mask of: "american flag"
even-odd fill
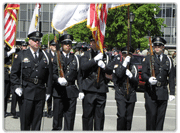
[[[92,35],[95,40],[95,41],[101,52],[103,53],[104,41],[106,25],[107,16],[108,12],[108,9],[107,4],[90,4],[89,10],[88,12],[87,23],[87,27],[92,31]]]
[[[5,6],[4,15],[4,38],[6,43],[12,48],[14,46],[16,39],[16,28],[17,24],[16,26],[18,20],[17,19],[18,14],[20,6],[19,4],[7,4],[6,8]]]

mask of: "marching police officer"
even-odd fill
[[[152,77],[150,73],[150,55],[146,56],[143,60],[142,69],[142,79],[146,82],[145,86],[145,93],[144,91],[145,96],[145,100],[146,118],[146,130],[163,130],[163,127],[165,116],[167,105],[168,99],[171,101],[175,99],[175,92],[174,73],[174,68],[173,63],[170,57],[164,54],[163,55],[164,44],[166,44],[166,40],[161,37],[156,37],[152,40],[154,52],[154,61],[155,77]],[[169,84],[170,94],[168,98],[168,91],[167,85]],[[169,77],[169,80],[166,78]]]
[[[75,84],[75,80],[79,81],[79,60],[76,55],[70,52],[72,45],[73,36],[68,34],[64,34],[66,35],[61,36],[59,40],[61,42],[62,46],[61,57],[59,57],[61,61],[61,65],[63,66],[64,77],[60,77],[59,73],[59,69],[57,63],[58,54],[56,54],[56,55],[53,62],[53,79],[56,84],[53,90],[54,105],[53,108],[53,130],[60,130],[62,129],[62,125],[63,115],[64,117],[64,130],[72,130],[74,129],[74,125],[76,109],[77,99],[79,92],[78,88]],[[57,46],[57,50],[59,50]]]
[[[80,63],[80,65],[82,77],[81,81],[79,98],[84,100],[83,101],[82,103],[83,107],[83,114],[82,118],[83,124],[83,130],[93,130],[93,126],[95,131],[96,130],[103,130],[104,126],[104,122],[105,116],[104,111],[106,103],[106,94],[108,91],[108,84],[107,86],[108,81],[105,77],[106,68],[105,68],[108,63],[109,59],[107,55],[100,53],[97,52],[95,41],[93,38],[90,38],[90,44],[92,49],[81,54]],[[98,76],[98,68],[100,68],[100,73],[99,77]],[[97,78],[100,78],[99,79],[99,82],[97,82]],[[93,119],[94,121],[94,127],[93,124]],[[107,73],[109,74],[108,70]]]
[[[11,81],[15,88],[16,88],[15,91],[17,95],[22,97],[22,105],[20,114],[21,130],[40,130],[41,125],[41,121],[43,114],[43,110],[45,102],[45,98],[46,100],[49,98],[50,94],[46,95],[46,90],[45,83],[48,84],[48,92],[50,92],[52,87],[52,65],[50,59],[45,51],[44,51],[39,48],[40,46],[40,40],[43,35],[40,31],[36,31],[34,32],[33,32],[28,35],[29,41],[29,49],[21,51],[15,55],[14,63],[13,64],[11,74]]]
[[[120,60],[115,62],[114,66],[113,75],[113,79],[115,90],[115,98],[117,105],[117,117],[118,115],[117,122],[117,130],[131,130],[132,121],[134,108],[135,106],[135,102],[137,101],[136,94],[136,89],[138,85],[139,79],[139,75],[137,69],[135,65],[131,63],[133,59],[132,52],[133,54],[134,50],[131,46],[129,49],[129,51],[130,55],[127,55],[127,47],[124,47],[121,49],[123,60],[121,63]],[[129,68],[127,67],[129,64]],[[128,83],[127,81],[128,79]]]

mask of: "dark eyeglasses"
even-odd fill
[[[35,42],[37,41],[40,42],[40,39],[38,38],[29,38]]]

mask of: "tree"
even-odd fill
[[[44,45],[48,45],[48,34],[45,34],[42,38],[42,44]],[[49,35],[49,42],[54,39],[54,34],[52,33],[50,34]],[[57,40],[59,40],[59,34],[56,34]]]
[[[158,35],[162,35],[161,28],[161,26],[167,26],[163,24],[164,19],[160,18],[156,19],[155,20],[154,15],[157,15],[160,10],[159,5],[155,4],[133,4],[131,5],[130,6],[130,12],[132,12],[135,14],[135,18],[133,23],[132,24],[132,31],[131,35],[132,40],[131,41],[131,45],[135,48],[137,48],[139,43],[140,45],[141,50],[142,50],[148,47],[148,39],[143,37],[148,36],[148,31],[150,31],[152,37],[153,36]],[[117,8],[113,10],[110,10],[108,13],[107,23],[105,41],[106,45],[113,47],[114,46],[121,48],[127,45],[127,7],[120,7],[122,8]],[[156,10],[153,9],[156,8]]]

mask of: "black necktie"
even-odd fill
[[[36,52],[34,53],[35,57],[35,61],[37,62],[38,60],[37,53]]]
[[[160,55],[158,55],[158,60],[161,61],[160,59]]]
[[[66,54],[65,59],[65,63],[67,66],[68,54]]]

